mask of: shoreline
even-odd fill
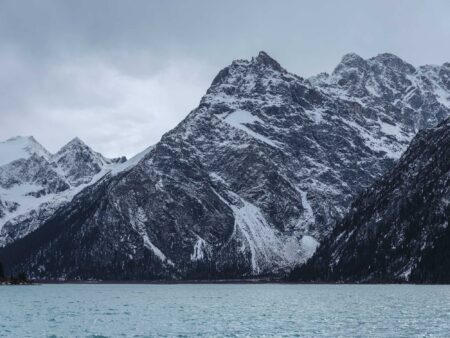
[[[62,281],[52,280],[31,280],[26,283],[16,284],[9,283],[5,284],[0,284],[0,286],[9,285],[58,285],[62,284],[81,285],[193,285],[216,284],[253,285],[251,284],[272,284],[295,285],[450,285],[450,284],[436,283],[418,283],[396,282],[363,283],[353,282],[304,282],[270,279],[219,279],[217,280],[181,280],[177,281],[169,280],[66,280]]]

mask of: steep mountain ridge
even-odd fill
[[[306,80],[288,72],[267,54],[262,52],[250,60],[237,60],[219,72],[199,105],[175,128],[163,136],[160,142],[124,164],[118,166],[96,183],[81,191],[70,204],[60,209],[39,229],[1,251],[9,268],[16,271],[23,270],[35,277],[52,278],[119,278],[128,279],[157,278],[234,277],[282,273],[312,256],[319,241],[331,231],[335,222],[345,214],[353,198],[391,167],[407,146],[417,127],[408,114],[400,114],[396,95],[386,95],[385,104],[373,92],[367,91],[364,97],[344,91],[326,76]],[[385,74],[414,71],[410,68],[388,61]],[[394,77],[385,81],[398,92],[404,92],[406,84]],[[359,90],[360,77],[351,75],[345,84],[352,91]],[[410,114],[428,114],[431,120],[440,118],[439,112],[425,112],[425,108]],[[450,116],[447,105],[438,103],[441,110]],[[353,73],[338,66],[340,74]],[[376,71],[369,67],[364,74]],[[426,96],[435,97],[427,91]]]
[[[450,262],[449,258],[450,236],[448,225],[450,218],[450,118],[434,128],[420,131],[395,167],[356,200],[349,214],[338,224],[333,232],[321,245],[317,252],[307,264],[295,270],[292,274],[292,278],[310,281],[395,282],[407,281],[412,282],[450,283]]]

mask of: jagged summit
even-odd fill
[[[76,137],[75,137],[67,143],[70,144],[77,144],[85,146],[86,144],[85,142],[81,140],[77,135]]]
[[[212,81],[211,88],[226,83],[230,83],[230,79],[235,83],[240,79],[245,81],[244,76],[249,80],[255,80],[264,77],[268,77],[268,72],[273,72],[281,74],[287,74],[287,71],[274,59],[265,52],[261,50],[258,55],[248,60],[243,59],[235,60],[228,66],[221,70]]]
[[[353,52],[345,54],[344,55],[339,63],[342,63],[349,64],[365,61],[361,56]]]
[[[336,74],[343,70],[351,68],[361,69],[362,70],[366,70],[368,67],[367,61],[356,53],[348,53],[344,55],[339,63],[335,68],[332,73],[332,74]]]
[[[408,140],[420,129],[434,126],[450,113],[450,70],[443,66],[421,66],[416,68],[392,53],[383,53],[365,60],[356,54],[346,54],[330,76],[313,76],[308,80],[314,87],[319,88],[326,94],[336,98],[355,102],[355,104],[377,111],[380,119],[388,121],[392,125],[399,123],[405,124]]]
[[[101,172],[102,168],[103,167],[111,162],[100,154],[94,151],[85,143],[80,138],[75,137],[58,151],[51,159],[65,174],[66,178],[70,183],[71,185],[76,186],[87,183],[92,180],[93,176]]]
[[[89,149],[91,148],[83,141],[78,137],[75,137],[72,139],[62,147],[61,148],[57,153],[57,154],[65,151],[68,149],[80,148],[84,148]]]
[[[265,52],[264,51],[260,51],[258,55],[254,60],[259,63],[272,68],[275,70],[282,72],[286,70],[274,59]]]
[[[386,52],[382,53],[380,53],[370,59],[373,59],[385,62],[393,61],[400,62],[405,62],[405,61],[396,55],[392,53]]]
[[[346,70],[350,68],[354,68],[362,70],[366,72],[372,72],[371,68],[373,68],[376,64],[380,64],[391,69],[396,70],[403,72],[407,74],[412,73],[416,70],[415,67],[405,61],[399,57],[391,53],[381,53],[373,57],[366,59],[355,53],[348,53],[343,56],[340,62],[332,73],[337,74],[343,70]]]
[[[258,56],[254,57],[250,60],[236,60],[230,65],[220,71],[213,81],[205,96],[201,99],[201,104],[210,107],[217,107],[217,109],[212,109],[213,112],[223,113],[224,103],[226,100],[230,105],[235,106],[233,102],[237,104],[241,101],[247,100],[247,104],[256,104],[259,102],[266,102],[266,104],[271,104],[277,102],[281,102],[288,93],[290,85],[289,82],[302,86],[304,79],[294,74],[287,72],[278,62],[273,59],[265,52],[260,52]]]
[[[399,71],[407,74],[411,74],[415,72],[416,68],[399,57],[391,53],[381,53],[374,57],[369,59],[371,61],[378,62],[391,69]]]

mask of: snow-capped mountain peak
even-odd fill
[[[340,62],[335,68],[336,69],[332,72],[334,73],[345,67],[360,68],[365,69],[363,68],[367,68],[367,64],[366,60],[362,58],[362,57],[355,53],[346,53],[342,58]]]
[[[76,147],[89,148],[85,142],[83,141],[78,137],[75,137],[72,139],[59,150],[58,152],[64,151],[65,149],[70,148]]]
[[[56,154],[52,155],[31,136],[29,137],[16,137],[0,143],[0,170],[0,246],[25,235],[36,228],[54,212],[57,208],[71,200],[74,195],[88,185],[95,182],[118,164],[124,161],[124,158],[111,160],[107,159],[92,149],[77,137],[73,139],[61,148]]]
[[[75,137],[58,151],[58,152],[50,158],[51,162],[55,163],[71,185],[76,186],[89,182],[92,178],[92,177],[100,172],[104,166],[110,164],[110,161],[105,158],[100,154],[94,151],[79,138]]]
[[[345,55],[331,75],[320,74],[309,79],[310,84],[321,90],[324,94],[341,100],[352,101],[370,110],[381,118],[389,120],[395,124],[402,123],[409,134],[409,139],[420,129],[432,127],[447,116],[450,110],[450,70],[445,66],[425,66],[415,67],[393,54],[385,53],[366,59],[352,53]]]
[[[57,159],[67,153],[80,152],[86,151],[92,153],[93,153],[92,149],[84,142],[79,138],[75,137],[72,139],[59,150],[56,154],[52,156],[53,160],[53,161],[57,161]]]
[[[382,64],[382,65],[391,69],[394,70],[408,74],[413,74],[416,70],[416,68],[410,64],[406,62],[399,57],[393,54],[389,53],[383,53],[369,59],[369,61],[376,62]]]
[[[42,145],[37,142],[33,136],[18,136],[9,139],[0,143],[0,166],[4,165],[13,161],[20,159],[26,159],[35,154],[42,156],[47,159],[51,156],[50,154]]]
[[[273,69],[280,72],[286,72],[286,70],[274,59],[265,52],[264,51],[260,51],[257,57],[252,59],[252,61],[256,62],[265,66]]]

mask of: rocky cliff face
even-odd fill
[[[355,201],[350,212],[323,243],[311,260],[291,274],[293,279],[333,281],[388,282],[399,281],[422,282],[450,282],[450,262],[449,258],[450,234],[448,227],[450,218],[450,118],[435,128],[420,131],[395,167],[367,190]]]
[[[24,270],[34,277],[57,278],[156,278],[235,277],[283,273],[311,256],[320,240],[332,230],[334,223],[342,217],[348,209],[352,198],[390,168],[406,147],[422,120],[416,114],[426,114],[428,123],[450,114],[447,91],[438,98],[432,90],[416,94],[438,102],[440,111],[428,111],[425,106],[407,115],[409,104],[401,93],[416,85],[411,80],[416,71],[411,65],[358,59],[365,63],[384,65],[378,74],[375,66],[354,75],[347,55],[331,76],[323,75],[307,80],[288,72],[262,51],[258,56],[250,60],[237,60],[218,74],[200,103],[176,128],[163,136],[160,142],[129,161],[116,167],[99,181],[80,192],[71,203],[60,209],[36,231],[7,247],[0,254],[7,257],[8,267],[13,270]],[[360,75],[380,79],[394,94],[368,91]]]

